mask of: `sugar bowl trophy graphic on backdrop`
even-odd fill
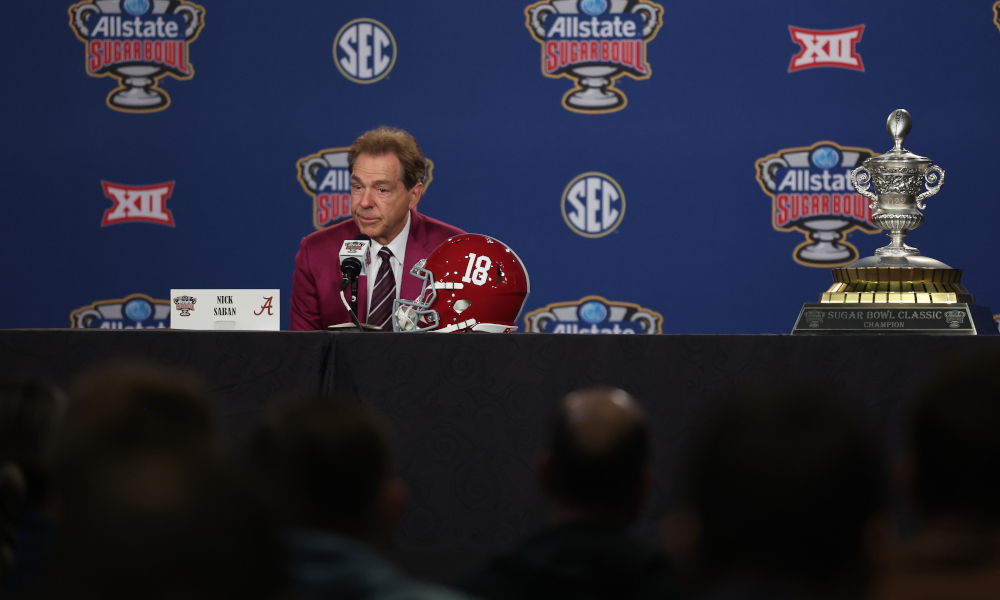
[[[662,23],[663,6],[646,0],[546,0],[529,6],[525,10],[527,27],[535,39],[542,44],[542,73],[548,77],[571,77],[578,84],[563,97],[563,106],[569,110],[582,113],[601,113],[621,110],[627,103],[626,96],[614,87],[615,80],[624,75],[637,79],[647,79],[651,73],[646,54],[646,44],[655,37]]]
[[[867,159],[851,175],[855,189],[869,199],[873,223],[888,234],[891,243],[875,251],[875,255],[832,270],[834,283],[821,297],[819,303],[804,304],[794,327],[792,334],[870,333],[875,334],[948,334],[971,335],[998,334],[989,307],[976,305],[973,297],[961,284],[963,271],[922,255],[918,249],[905,243],[904,238],[924,221],[925,201],[938,193],[944,184],[945,172],[930,159],[910,152],[902,146],[913,125],[908,111],[898,109],[888,117],[886,129],[895,142],[893,148],[884,154]]]
[[[86,44],[86,66],[88,74],[95,77],[113,76],[119,80],[120,86],[109,94],[106,102],[110,108],[124,112],[154,112],[168,108],[170,101],[169,95],[157,85],[161,78],[168,75],[180,80],[190,79],[194,73],[188,54],[188,44],[196,39],[204,24],[204,7],[185,0],[87,0],[69,7],[70,25],[79,39]]]
[[[318,230],[351,218],[351,182],[348,168],[350,147],[324,149],[302,158],[297,163],[298,179],[304,190],[313,197],[313,225]],[[422,181],[425,193],[433,178],[433,161],[425,157],[425,172]]]
[[[757,179],[763,190],[772,200],[772,225],[779,232],[802,232],[806,238],[794,250],[792,255],[796,262],[805,266],[826,268],[845,265],[859,258],[857,248],[846,239],[850,232],[878,233],[880,229],[872,222],[868,199],[854,189],[851,179],[852,170],[875,153],[870,149],[846,146],[830,141],[821,141],[806,147],[785,148],[756,161]]]

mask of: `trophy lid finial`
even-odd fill
[[[894,151],[903,151],[902,143],[911,130],[912,124],[912,120],[910,114],[904,109],[898,109],[892,112],[887,120],[886,129],[889,134],[895,141]]]

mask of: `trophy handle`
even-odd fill
[[[183,14],[186,19],[185,37],[189,39],[195,34],[201,26],[201,11],[193,6],[183,4],[174,9],[174,14]]]
[[[632,8],[631,12],[636,13],[644,13],[643,16],[644,21],[642,33],[644,38],[648,38],[659,25],[659,15],[660,7],[648,4],[638,4]]]
[[[769,159],[760,165],[759,171],[759,175],[769,190],[774,191],[778,188],[778,184],[775,180],[775,173],[779,167],[789,167],[787,160],[781,157],[775,157]]]
[[[84,37],[89,37],[89,28],[87,24],[87,20],[90,13],[95,12],[101,12],[99,8],[92,4],[81,4],[72,9],[73,16],[72,23],[75,29]]]
[[[544,40],[546,33],[544,23],[544,17],[549,14],[556,14],[557,12],[555,8],[548,4],[543,4],[529,9],[529,20],[531,28],[535,31],[536,34]]]
[[[871,179],[871,174],[864,166],[860,166],[851,171],[851,177],[852,183],[857,191],[870,200],[869,209],[877,209],[877,196],[869,191]]]
[[[641,322],[643,325],[643,333],[647,334],[656,332],[656,320],[649,312],[641,311],[634,314],[629,321],[636,322]]]
[[[313,158],[301,164],[300,170],[300,174],[310,190],[314,192],[318,191],[318,185],[315,179],[315,174],[318,169],[324,167],[329,166],[326,160],[322,158]]]
[[[548,311],[527,317],[528,330],[536,333],[540,332],[544,333],[544,325],[551,321],[557,321],[558,317],[553,313]]]
[[[924,174],[924,179],[927,186],[927,190],[916,197],[916,204],[919,209],[925,209],[924,200],[938,193],[944,181],[945,173],[943,169],[936,165],[932,165]],[[940,173],[939,178],[937,173]]]

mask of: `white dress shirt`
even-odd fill
[[[387,246],[392,253],[390,264],[394,276],[396,289],[395,298],[399,299],[403,272],[403,265],[410,226],[410,215],[408,211],[406,224],[400,232]],[[370,314],[373,291],[382,260],[378,255],[383,245],[372,239],[371,244],[371,251],[372,261],[367,278],[367,287],[369,303],[368,313]]]

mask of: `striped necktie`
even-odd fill
[[[370,305],[368,323],[391,332],[392,328],[390,317],[396,294],[396,284],[390,261],[392,254],[388,247],[384,247],[377,253],[382,262],[377,274]]]

